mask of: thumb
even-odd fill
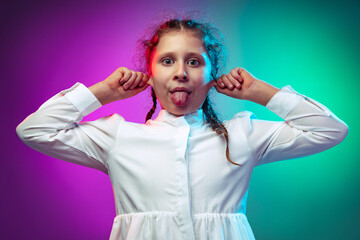
[[[138,86],[133,89],[132,90],[137,94],[145,90],[149,85],[150,84],[146,84],[143,86]]]
[[[252,74],[243,68],[239,67],[238,72],[242,78],[246,79],[251,78],[255,78]]]

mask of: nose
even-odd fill
[[[188,79],[188,77],[184,64],[179,64],[179,65],[174,75],[173,79],[179,81],[187,81]]]

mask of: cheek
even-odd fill
[[[166,84],[165,82],[158,79],[153,79],[153,83],[152,86],[155,92],[155,94],[160,102],[165,97],[168,92],[167,89]]]
[[[158,75],[156,71],[154,72],[153,70],[152,75],[150,79],[151,81],[148,83],[155,89],[159,89],[163,84],[162,85],[162,80],[161,76]]]
[[[204,84],[206,84],[212,81],[211,74],[211,68],[208,64],[205,68],[204,67],[202,73]]]
[[[204,71],[203,73],[202,71],[201,77],[201,81],[199,81],[199,84],[202,84],[204,86],[208,85],[213,81],[211,77],[210,72],[206,71]]]

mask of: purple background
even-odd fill
[[[108,176],[98,171],[47,157],[25,146],[16,136],[15,128],[26,116],[35,111],[45,101],[62,90],[70,87],[78,81],[88,86],[104,79],[120,66],[133,67],[131,62],[136,41],[153,17],[163,8],[188,8],[198,10],[208,7],[216,26],[223,32],[231,50],[229,69],[241,65],[247,67],[258,76],[270,79],[279,87],[288,84],[321,100],[349,124],[358,118],[359,112],[350,107],[358,103],[359,49],[359,17],[354,17],[359,11],[359,4],[354,5],[344,2],[338,5],[330,1],[313,3],[302,1],[293,1],[285,5],[280,1],[240,1],[226,4],[221,1],[95,1],[10,1],[4,1],[0,8],[1,40],[1,123],[3,127],[1,131],[0,208],[0,239],[108,239],[115,213],[112,189]],[[309,157],[299,161],[271,164],[254,171],[255,175],[250,185],[248,216],[256,237],[260,239],[307,239],[320,239],[337,239],[341,236],[351,240],[360,237],[360,233],[356,223],[359,215],[359,174],[354,170],[359,169],[357,147],[359,130],[354,122],[351,134],[346,140],[354,144],[343,144],[318,157]],[[90,120],[116,112],[130,121],[143,122],[151,103],[149,91],[145,91],[133,98],[105,106],[86,118]],[[223,117],[228,118],[245,107],[253,111],[259,111],[258,117],[274,117],[263,113],[263,108],[249,104],[224,98],[217,108],[223,110]],[[300,68],[313,79],[313,91],[297,73]],[[327,75],[329,64],[326,59],[333,63],[330,70],[343,69]],[[323,56],[323,61],[317,61],[315,56]],[[303,26],[290,31],[293,25]],[[289,82],[288,74],[294,76]],[[346,162],[340,166],[339,159]]]

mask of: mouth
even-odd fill
[[[175,88],[171,90],[170,89],[170,93],[181,92],[191,93],[192,92],[188,89],[184,87],[177,87]]]
[[[175,105],[180,106],[184,106],[190,101],[191,95],[191,91],[188,89],[184,87],[177,87],[171,90],[170,91],[170,95],[172,100]]]

